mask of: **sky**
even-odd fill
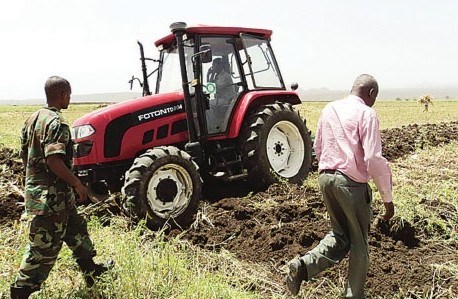
[[[59,75],[68,79],[72,85],[73,94],[125,92],[131,90],[128,81],[133,74],[140,78],[141,72],[137,39],[144,43],[146,57],[158,58],[158,54],[153,42],[170,33],[169,24],[182,20],[189,25],[199,24],[273,29],[271,43],[286,84],[298,81],[300,89],[326,88],[340,90],[349,90],[355,77],[363,72],[376,76],[381,88],[404,88],[434,86],[458,86],[458,0],[345,0],[296,0],[271,1],[263,0],[162,1],[142,0],[0,0],[0,101],[44,98],[43,85],[50,75]],[[133,91],[142,92],[137,84]]]

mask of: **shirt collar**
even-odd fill
[[[46,106],[43,108],[56,112],[60,112],[60,110],[53,106]]]
[[[363,99],[355,95],[351,94],[347,96],[347,99],[353,100],[365,105],[365,103]]]

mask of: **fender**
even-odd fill
[[[298,95],[295,91],[277,90],[268,90],[262,91],[257,91],[249,92],[245,94],[238,100],[231,119],[229,130],[227,135],[220,136],[216,136],[208,139],[211,140],[217,140],[231,138],[235,138],[239,137],[239,133],[242,125],[246,117],[247,111],[251,111],[255,109],[255,108],[264,104],[273,103],[276,101],[285,102],[289,103],[293,105],[300,104],[301,101]]]

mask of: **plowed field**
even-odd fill
[[[268,190],[250,196],[249,187],[241,183],[205,186],[204,200],[199,211],[198,218],[192,227],[184,232],[176,230],[169,233],[173,236],[180,233],[193,244],[212,250],[226,249],[233,253],[240,259],[265,265],[271,270],[272,279],[281,283],[284,277],[280,270],[287,261],[296,255],[302,255],[318,243],[321,238],[330,230],[319,191],[312,188],[298,187],[294,185],[273,185]],[[429,242],[428,237],[431,232],[426,230],[418,223],[409,223],[395,218],[390,228],[375,222],[370,233],[370,250],[371,262],[367,283],[368,293],[377,296],[385,296],[405,290],[408,298],[408,290],[426,294],[436,286],[431,279],[431,264],[448,262],[458,264],[458,244],[448,241],[446,247],[436,242]],[[437,146],[458,139],[458,122],[436,124],[412,125],[382,131],[384,156],[391,161],[412,153],[417,149],[427,146]],[[20,218],[23,198],[21,193],[23,177],[22,162],[12,154],[12,150],[3,148],[0,152],[0,224],[5,225]],[[458,295],[458,279],[454,277],[446,277],[439,271],[434,275],[441,278],[441,288],[450,290],[448,294]],[[347,258],[342,262],[324,275],[337,283],[346,277]],[[441,207],[444,214],[456,217],[458,212],[452,205]],[[317,287],[322,283],[319,278],[308,283]],[[375,210],[374,215],[384,212]]]

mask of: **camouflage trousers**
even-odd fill
[[[13,286],[22,288],[27,287],[33,290],[38,290],[46,279],[55,263],[64,241],[72,251],[75,259],[95,257],[96,253],[88,233],[86,220],[78,214],[75,208],[71,208],[49,215],[35,215],[30,224],[29,239],[18,274]]]

